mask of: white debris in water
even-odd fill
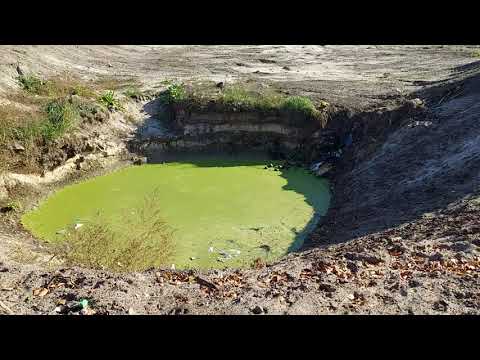
[[[84,225],[80,223],[76,223],[74,226],[74,229],[77,230]]]
[[[172,270],[175,270],[175,264],[172,264],[171,267]]]
[[[241,253],[241,251],[236,249],[231,249],[228,251],[236,256],[239,256]]]
[[[324,162],[319,162],[312,164],[312,166],[310,168],[311,171],[316,172],[320,167],[323,163]]]
[[[221,250],[220,249],[219,254],[223,256],[224,259],[231,259],[232,257],[232,255],[226,251],[225,250]]]
[[[191,259],[192,261],[196,259],[196,257],[190,257],[190,261]]]
[[[209,253],[213,253],[214,252],[214,248],[213,247],[209,247],[208,251]]]

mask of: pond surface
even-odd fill
[[[138,205],[139,199],[151,196],[153,190],[162,217],[173,230],[174,251],[165,265],[169,267],[174,263],[176,268],[214,268],[250,266],[255,259],[260,258],[271,261],[299,248],[308,233],[327,210],[330,202],[330,192],[327,180],[315,177],[306,170],[299,168],[292,168],[276,171],[272,168],[265,169],[266,165],[273,162],[264,157],[251,155],[247,157],[233,156],[196,156],[165,163],[128,167],[107,175],[98,177],[63,188],[52,195],[22,219],[24,226],[36,236],[48,242],[62,242],[66,228],[78,227],[75,231],[82,231],[83,225],[100,213],[112,221],[123,222],[119,214],[126,214]],[[136,232],[135,227],[126,232]],[[133,210],[130,216],[136,216]]]

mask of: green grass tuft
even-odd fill
[[[172,104],[181,102],[187,99],[187,92],[185,86],[182,84],[172,84],[168,86],[168,87],[160,96],[161,101],[165,104]]]
[[[138,100],[139,99],[141,99],[142,95],[143,95],[141,91],[141,90],[136,87],[129,87],[131,88],[127,88],[124,92],[124,95],[130,98]]]
[[[28,92],[34,94],[40,94],[45,85],[45,81],[32,74],[28,74],[30,75],[23,75],[18,77],[18,80],[23,89]]]
[[[109,90],[111,91],[107,91],[101,95],[98,99],[99,103],[104,106],[109,110],[111,111],[122,110],[123,108],[120,101],[117,99],[113,90]]]
[[[318,111],[313,103],[309,98],[300,96],[291,96],[293,97],[288,97],[282,102],[281,107],[286,110],[299,112],[304,114],[308,116],[314,117],[318,115],[319,111]]]

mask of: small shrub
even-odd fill
[[[111,111],[122,110],[123,108],[120,102],[116,97],[114,91],[107,91],[101,95],[98,100],[100,104],[101,104]]]
[[[177,103],[183,101],[187,99],[187,92],[185,86],[182,84],[171,84],[160,96],[161,101],[166,104],[172,104]]]
[[[141,99],[142,95],[143,95],[139,88],[134,87],[130,87],[124,91],[124,95],[130,98],[138,100],[139,99]]]
[[[28,92],[34,94],[40,94],[45,86],[45,82],[36,76],[32,74],[28,74],[30,75],[23,75],[18,77],[18,80],[23,89]]]
[[[474,57],[480,57],[480,50],[475,50],[470,54]]]
[[[41,125],[41,132],[43,139],[47,142],[59,137],[74,125],[78,116],[78,109],[67,101],[63,100],[54,100],[46,105],[45,111],[47,116]]]
[[[300,112],[308,116],[315,116],[319,113],[315,106],[310,99],[305,97],[299,96],[293,96],[285,99],[281,107],[286,110]]]
[[[153,192],[150,196],[145,197],[142,203],[134,209],[130,209],[114,224],[102,215],[98,215],[96,219],[77,230],[72,229],[67,232],[63,241],[53,247],[54,252],[66,259],[68,263],[74,263],[98,269],[109,269],[115,271],[139,271],[167,264],[173,252],[173,232],[162,218],[157,193]]]

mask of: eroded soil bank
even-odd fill
[[[256,65],[273,68],[271,73],[253,75],[270,79],[286,91],[311,94],[346,110],[348,122],[358,123],[351,148],[337,165],[330,178],[334,186],[333,205],[323,222],[308,240],[309,249],[292,254],[269,266],[258,264],[256,269],[196,271],[149,270],[139,273],[121,274],[60,265],[47,253],[43,254],[40,245],[11,223],[7,217],[2,217],[0,257],[2,312],[7,313],[46,313],[53,314],[79,312],[77,302],[83,299],[91,301],[88,313],[113,314],[139,313],[182,314],[319,314],[326,313],[451,314],[478,314],[480,310],[479,266],[480,216],[479,186],[480,174],[478,104],[480,89],[478,61],[469,56],[469,49],[460,47],[392,47],[306,48],[284,53],[274,47],[233,49],[222,47],[214,50],[226,56],[204,65],[234,76],[238,75],[235,66],[224,68],[229,61],[250,64],[268,55],[283,66],[296,66],[307,71],[286,75],[275,65]],[[189,48],[188,62],[205,58],[206,48]],[[164,63],[176,60],[183,48],[167,49],[161,58]],[[114,52],[128,58],[128,48],[112,48]],[[62,58],[68,56],[61,50],[44,48]],[[138,73],[153,67],[146,59]],[[306,58],[297,64],[293,59],[303,52]],[[192,70],[184,63],[184,75]],[[403,106],[416,111],[398,111]],[[155,56],[156,49],[151,51],[148,59]],[[75,168],[74,158],[67,160]],[[365,61],[358,63],[360,54]],[[131,65],[127,70],[136,73]],[[24,58],[30,59],[27,50]]]

